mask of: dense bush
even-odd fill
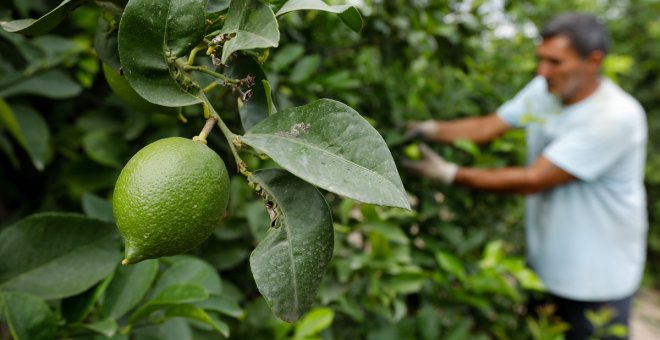
[[[539,319],[528,318],[524,307],[529,295],[543,288],[523,261],[522,198],[439,186],[400,171],[413,206],[413,212],[361,203],[322,191],[333,212],[335,243],[333,259],[320,287],[314,310],[292,325],[274,317],[255,285],[247,259],[271,223],[265,208],[240,175],[232,176],[230,205],[222,228],[192,253],[129,267],[119,266],[120,237],[116,234],[110,204],[114,182],[129,157],[150,142],[168,136],[194,137],[205,122],[200,107],[185,107],[182,118],[175,112],[149,112],[126,105],[107,85],[99,59],[108,60],[103,44],[127,1],[98,1],[81,6],[47,35],[27,36],[0,32],[0,230],[54,216],[69,235],[78,233],[89,243],[90,261],[71,270],[88,270],[85,281],[70,289],[70,294],[13,294],[0,299],[0,338],[9,338],[9,326],[18,312],[7,313],[8,305],[39,306],[29,312],[45,334],[52,330],[62,337],[99,337],[126,338],[131,331],[135,338],[189,339],[218,338],[214,330],[238,339],[277,339],[297,337],[392,339],[555,338],[562,327],[545,314]],[[432,118],[447,119],[489,113],[534,76],[534,30],[552,15],[570,9],[590,10],[605,19],[615,41],[604,72],[637,97],[647,110],[650,133],[647,173],[650,221],[647,286],[660,285],[660,138],[660,79],[660,46],[651,42],[660,39],[660,3],[652,0],[610,1],[510,1],[499,11],[490,2],[418,1],[362,1],[364,27],[359,34],[342,24],[341,17],[320,11],[292,12],[279,17],[280,47],[250,52],[262,65],[272,90],[275,107],[280,111],[326,97],[342,101],[361,113],[382,134],[396,160],[409,144],[402,139],[405,121]],[[524,136],[515,130],[485,146],[463,142],[436,148],[443,156],[458,163],[484,167],[520,164],[524,161]],[[173,282],[209,288],[208,298],[195,304],[210,320],[188,311],[187,318],[148,312],[157,294]],[[236,113],[241,109],[231,88],[220,87],[209,96],[231,130],[242,133],[244,124]],[[59,5],[60,0],[1,3],[0,21],[40,16]],[[208,144],[226,160],[228,169],[235,169],[229,147],[218,131],[209,135]],[[242,153],[251,169],[274,164],[254,153]],[[54,237],[37,240],[41,247],[65,247],[71,239]],[[20,249],[0,261],[29,261],[33,249]],[[93,223],[99,232],[85,234],[80,225]],[[3,285],[7,278],[0,272],[0,293],[14,289]],[[225,9],[229,1],[209,1],[214,8]],[[279,8],[285,1],[270,1],[272,7]]]

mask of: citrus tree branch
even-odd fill
[[[210,121],[214,121],[219,127],[226,139],[229,145],[230,149],[237,164],[238,171],[246,177],[251,175],[251,172],[248,171],[246,163],[242,159],[239,155],[236,147],[241,145],[240,141],[237,135],[231,132],[217,112],[215,111],[213,107],[208,101],[208,99],[206,99],[202,102],[204,110],[204,113],[207,118],[207,126]]]

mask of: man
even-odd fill
[[[482,169],[463,167],[447,162],[424,145],[421,149],[424,158],[418,162],[407,162],[403,165],[410,170],[445,183],[498,192],[527,194],[525,217],[528,261],[544,283],[558,309],[557,314],[571,326],[566,339],[586,339],[594,330],[584,315],[585,311],[610,306],[617,314],[612,322],[627,324],[631,301],[641,281],[645,258],[647,222],[645,194],[643,183],[647,130],[644,110],[637,101],[608,79],[600,76],[600,67],[609,47],[609,37],[605,29],[592,15],[570,13],[559,16],[546,25],[541,33],[543,40],[537,48],[538,67],[536,77],[512,99],[487,116],[449,121],[427,121],[411,123],[410,131],[429,141],[450,143],[458,139],[468,139],[478,143],[489,142],[510,128],[523,127],[527,130],[528,166],[497,169]]]

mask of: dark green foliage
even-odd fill
[[[541,287],[523,261],[522,199],[441,186],[400,172],[414,211],[377,207],[322,191],[334,219],[334,253],[311,311],[292,325],[277,319],[260,293],[249,266],[250,253],[265,236],[273,218],[242,175],[232,176],[230,204],[223,225],[200,247],[185,256],[162,259],[127,268],[109,268],[106,262],[118,258],[121,240],[104,229],[112,220],[110,204],[113,186],[123,164],[142,146],[166,136],[196,136],[204,122],[200,105],[183,108],[186,125],[176,115],[139,112],[123,104],[104,81],[99,58],[118,70],[117,21],[126,1],[64,1],[84,5],[63,18],[60,10],[43,22],[63,21],[46,35],[26,36],[0,31],[0,245],[10,242],[21,228],[40,235],[28,247],[47,248],[50,238],[36,222],[48,217],[75,221],[64,228],[75,229],[80,221],[99,228],[99,239],[90,244],[72,242],[68,250],[20,250],[16,244],[0,247],[0,267],[21,270],[19,258],[53,256],[55,269],[63,261],[82,261],[92,246],[106,251],[95,259],[95,271],[75,272],[80,266],[66,266],[73,274],[52,281],[51,291],[23,291],[0,278],[0,339],[90,336],[173,339],[218,339],[218,333],[238,339],[280,339],[311,336],[341,339],[463,339],[556,338],[562,328],[547,312],[539,319],[526,318],[525,301]],[[287,1],[254,4],[269,24],[279,30],[276,41],[274,31],[236,21],[223,28],[219,21],[210,23],[207,33],[242,33],[232,44],[239,56],[235,60],[221,52],[216,57],[228,64],[227,77],[243,78],[252,68],[259,84],[251,102],[237,99],[247,88],[220,86],[206,95],[231,130],[241,134],[275,112],[292,111],[323,97],[341,101],[362,115],[388,143],[395,161],[404,154],[403,128],[407,120],[475,116],[491,112],[534,76],[534,40],[522,33],[564,10],[589,10],[603,17],[614,38],[613,50],[603,70],[642,102],[648,113],[649,135],[647,178],[650,224],[646,285],[660,285],[660,87],[659,2],[650,0],[616,1],[508,1],[500,19],[488,15],[487,2],[475,1],[470,7],[451,1],[365,1],[361,32],[353,10],[335,6],[326,11],[295,11],[273,17]],[[461,164],[488,167],[524,163],[524,137],[516,130],[485,146],[463,142],[435,148],[446,158]],[[62,1],[36,1],[6,1],[0,4],[0,21],[43,16]],[[217,129],[208,138],[208,145],[221,155],[232,175],[236,166],[226,140]],[[251,150],[240,151],[250,170],[276,166]],[[239,1],[209,0],[207,10],[223,14],[237,10]],[[166,73],[181,66],[162,60],[158,69]],[[502,23],[492,24],[495,19],[504,20],[514,31],[503,38]],[[256,46],[245,32],[261,35],[266,39]],[[200,75],[191,80],[205,86],[214,79]],[[200,37],[198,28],[194,41],[181,48],[187,54]],[[66,291],[59,288],[67,279],[77,282]],[[193,102],[201,100],[185,91],[179,94]],[[321,146],[340,155],[330,144]],[[134,41],[128,41],[129,50],[137,48]],[[48,28],[34,26],[28,33]]]

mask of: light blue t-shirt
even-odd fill
[[[572,174],[578,179],[526,198],[526,231],[528,260],[550,292],[561,297],[585,301],[613,300],[631,295],[637,290],[642,277],[645,259],[647,226],[646,195],[643,182],[647,135],[646,117],[643,108],[636,100],[608,79],[603,79],[595,93],[575,104],[564,106],[548,91],[544,77],[536,77],[512,99],[501,106],[496,112],[509,126],[526,128],[528,160],[529,164],[542,155],[558,167]]]

